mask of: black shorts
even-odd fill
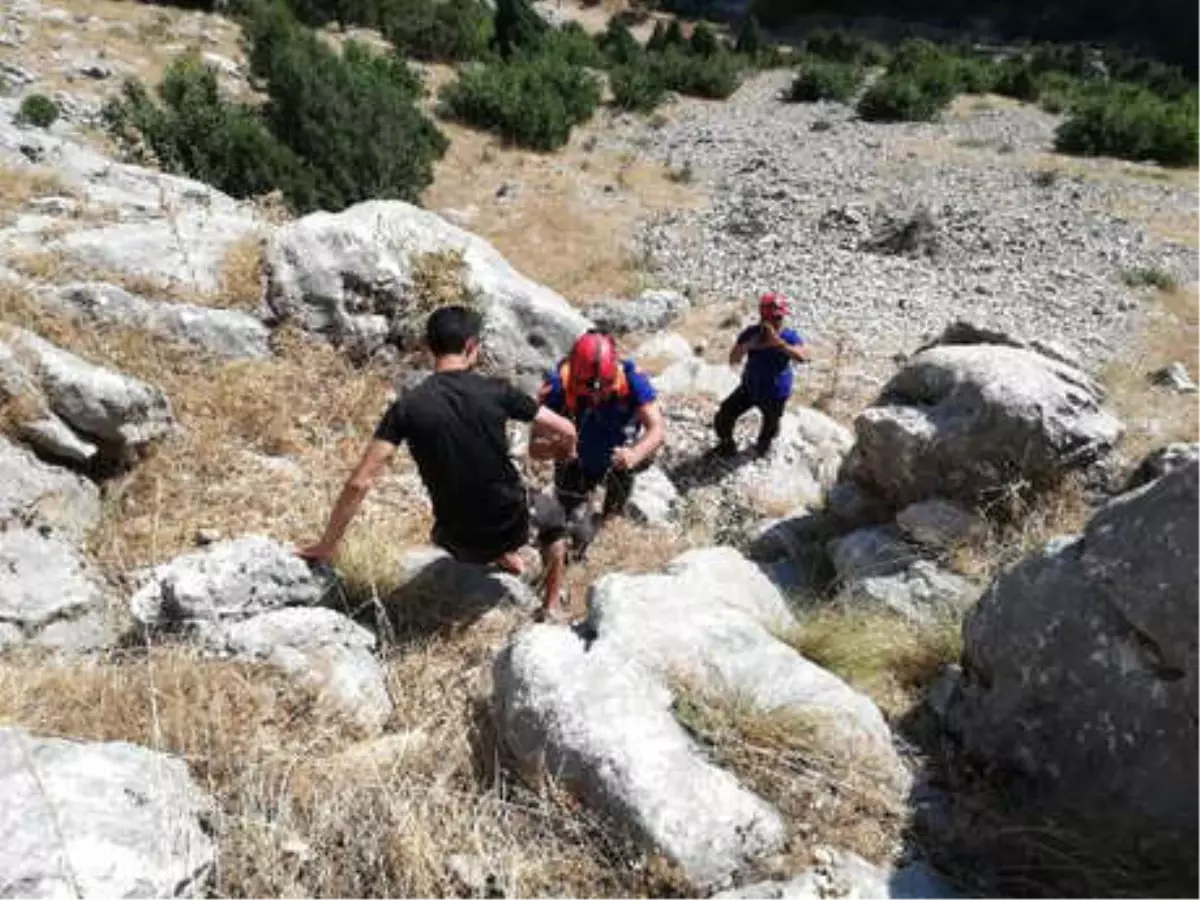
[[[508,515],[500,526],[486,532],[470,527],[454,528],[436,521],[431,536],[431,542],[447,551],[455,560],[466,563],[485,565],[528,544],[531,524],[528,507],[520,504]]]
[[[581,555],[594,538],[601,518],[623,513],[633,487],[634,472],[611,470],[605,475],[595,478],[587,476],[575,460],[555,466],[555,488],[553,494],[537,493],[532,498],[532,520],[537,532],[537,542],[543,547],[565,538],[569,539],[573,549]],[[593,492],[602,484],[605,488],[605,499],[603,511],[599,517],[592,512],[590,498]]]

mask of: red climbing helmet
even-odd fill
[[[763,294],[760,298],[759,305],[760,314],[764,319],[775,320],[783,319],[790,314],[790,308],[788,298],[782,294],[771,292]]]
[[[568,361],[570,383],[567,387],[569,392],[575,395],[593,395],[609,393],[615,388],[619,379],[620,365],[615,341],[611,335],[591,329],[576,340],[570,353]]]

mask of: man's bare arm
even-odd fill
[[[575,455],[577,434],[574,424],[567,418],[556,413],[545,406],[541,406],[531,424],[530,457],[536,460],[555,459],[569,459]]]
[[[386,441],[376,439],[371,442],[343,487],[335,503],[323,535],[317,543],[300,549],[298,555],[316,562],[326,562],[334,555],[347,527],[353,519],[367,493],[396,452],[396,446]]]
[[[652,456],[664,443],[666,434],[665,421],[658,402],[651,402],[638,408],[638,420],[642,427],[642,434],[638,441],[629,447],[619,448],[614,454],[613,464],[619,468],[634,468]]]

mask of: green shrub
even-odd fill
[[[552,55],[534,57],[515,57],[507,62],[480,66],[464,71],[457,81],[443,88],[440,97],[447,112],[464,122],[495,133],[507,142],[537,150],[552,150],[566,144],[573,126],[587,120],[599,102],[599,84],[587,71]]]
[[[753,14],[749,14],[741,21],[735,42],[735,52],[756,60],[763,53],[770,49],[765,35],[757,18]]]
[[[1121,281],[1127,286],[1134,289],[1148,287],[1153,287],[1159,290],[1166,291],[1174,290],[1177,286],[1177,280],[1171,273],[1163,269],[1151,266],[1153,267],[1137,267],[1123,270],[1120,274]]]
[[[820,29],[812,31],[806,38],[803,48],[807,54],[836,62],[860,64],[866,66],[882,65],[888,62],[888,51],[881,44],[839,29]]]
[[[533,53],[539,49],[542,40],[550,29],[546,22],[535,12],[526,0],[496,0],[494,19],[493,46],[505,59],[518,52]]]
[[[997,86],[999,75],[999,68],[988,60],[969,56],[959,57],[957,64],[957,78],[962,91],[969,94],[981,94],[993,92]]]
[[[490,9],[479,0],[396,0],[387,8],[384,20],[377,26],[402,55],[425,61],[456,61],[478,59],[485,55],[493,37],[493,18]]]
[[[670,48],[684,49],[687,45],[687,41],[683,34],[682,27],[677,19],[672,19],[665,30],[663,37],[662,46],[660,50],[664,51]]]
[[[610,86],[613,96],[614,105],[620,108],[640,112],[649,112],[656,108],[665,97],[666,89],[661,78],[648,61],[640,61],[614,68],[610,74]]]
[[[668,89],[687,95],[711,99],[726,99],[736,90],[740,82],[740,68],[735,57],[723,50],[709,57],[690,54],[670,46],[666,51],[659,55],[651,57],[651,64],[663,85]]]
[[[605,59],[598,44],[579,23],[569,22],[564,28],[551,32],[543,38],[541,53],[558,57],[570,65],[597,68],[603,67]]]
[[[864,76],[864,70],[855,64],[834,62],[814,59],[806,62],[802,65],[785,98],[790,102],[814,102],[822,100],[831,100],[843,103],[847,103],[862,83]]]
[[[49,128],[59,117],[60,111],[54,100],[40,93],[34,93],[23,98],[14,120],[19,124],[26,124],[42,128]]]
[[[870,87],[859,101],[857,111],[862,118],[869,121],[932,121],[953,97],[937,89],[929,88],[914,76],[906,74],[888,74],[878,80]]]
[[[237,198],[261,195],[279,188],[292,206],[303,211],[312,208],[316,198],[313,177],[300,158],[273,136],[252,108],[225,99],[220,94],[216,70],[189,56],[173,60],[157,90],[161,102],[155,102],[140,81],[130,80],[123,85],[120,96],[108,102],[102,110],[102,123],[128,156],[141,163],[155,162],[166,171],[199,179]]]
[[[994,87],[996,93],[1027,102],[1036,102],[1042,94],[1042,80],[1029,63],[1018,60],[1008,60],[999,67]]]
[[[650,53],[660,53],[664,51],[667,45],[666,40],[667,28],[663,20],[659,19],[655,23],[654,27],[650,36],[646,43],[645,50]]]
[[[707,23],[701,21],[693,29],[688,45],[692,53],[705,57],[712,57],[723,49],[715,33]]]
[[[249,60],[252,73],[266,83],[267,100],[262,113],[271,132],[305,162],[315,176],[318,205],[334,211],[367,198],[394,198],[414,202],[432,179],[433,162],[446,150],[447,141],[415,104],[423,91],[418,79],[399,56],[379,56],[351,41],[339,55],[308,29],[296,24],[285,7],[277,5],[249,19],[243,26],[250,46]]]
[[[642,49],[626,24],[614,16],[608,22],[605,30],[597,39],[598,46],[606,59],[613,65],[629,65],[642,56]]]
[[[1056,132],[1055,147],[1061,152],[1090,156],[1109,156],[1138,161],[1152,160],[1166,165],[1179,166],[1195,165],[1197,161],[1197,96],[1194,92],[1181,100],[1166,101],[1138,86],[1120,85],[1106,91],[1084,96],[1075,102],[1069,116]]]

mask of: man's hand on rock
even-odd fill
[[[319,564],[329,564],[336,551],[336,547],[330,546],[321,541],[307,546],[296,548],[296,555],[304,559],[309,562]]]
[[[614,470],[623,471],[632,468],[636,461],[634,451],[629,447],[620,447],[613,451],[611,459],[611,465]]]

